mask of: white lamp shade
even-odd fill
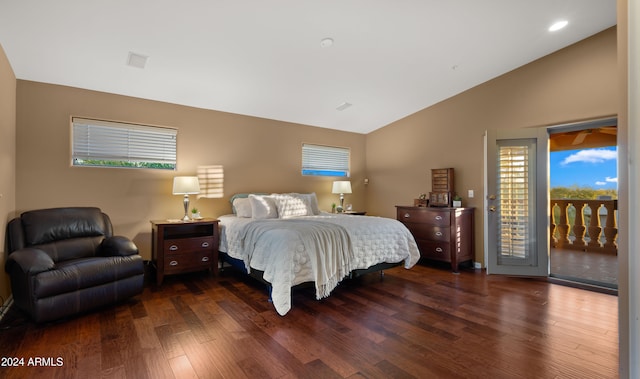
[[[334,181],[333,184],[332,193],[337,194],[351,194],[352,192],[351,186],[351,182],[349,181]]]
[[[174,177],[173,188],[173,195],[194,194],[198,194],[200,191],[200,189],[198,177],[194,176],[180,176]]]

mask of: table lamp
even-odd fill
[[[340,194],[340,205],[337,209],[336,208],[337,212],[342,212],[344,208],[344,194],[351,194],[352,192],[351,185],[350,181],[335,181],[333,182],[332,193],[335,194]]]
[[[189,207],[189,194],[197,194],[200,192],[200,188],[199,184],[198,177],[194,176],[180,176],[174,177],[173,188],[173,195],[184,195],[183,201],[184,209],[184,214],[183,221],[189,221],[188,211]]]

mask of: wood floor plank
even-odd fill
[[[161,287],[149,279],[141,295],[112,307],[47,324],[35,325],[13,307],[0,323],[0,356],[29,358],[59,356],[65,361],[62,367],[0,367],[0,378],[53,377],[76,378],[96,377],[111,378],[425,378],[616,378],[618,374],[617,300],[615,296],[566,287],[540,280],[487,275],[478,270],[464,269],[457,276],[448,269],[419,265],[409,270],[398,268],[387,270],[383,280],[376,274],[343,281],[330,297],[316,301],[313,287],[293,290],[291,311],[285,316],[278,315],[268,300],[268,292],[263,285],[233,270],[226,270],[216,277],[206,272],[166,277]]]
[[[169,364],[171,368],[173,377],[178,378],[193,379],[197,379],[198,377],[190,362],[186,356],[182,355],[169,360]],[[161,376],[164,378],[169,378],[172,376]]]

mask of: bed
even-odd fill
[[[272,302],[278,314],[285,315],[291,308],[291,288],[304,283],[311,283],[315,285],[317,300],[329,296],[331,292],[344,278],[365,272],[370,272],[400,265],[408,269],[416,264],[420,256],[415,240],[406,227],[395,219],[379,217],[336,214],[319,211],[315,194],[238,194],[231,198],[233,214],[220,216],[220,252],[226,262],[265,282],[270,286]]]

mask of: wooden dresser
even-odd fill
[[[460,263],[473,260],[475,256],[474,247],[474,208],[449,208],[429,207],[397,206],[397,219],[406,225],[415,238],[423,259],[441,261],[450,263],[453,271],[458,272]]]

